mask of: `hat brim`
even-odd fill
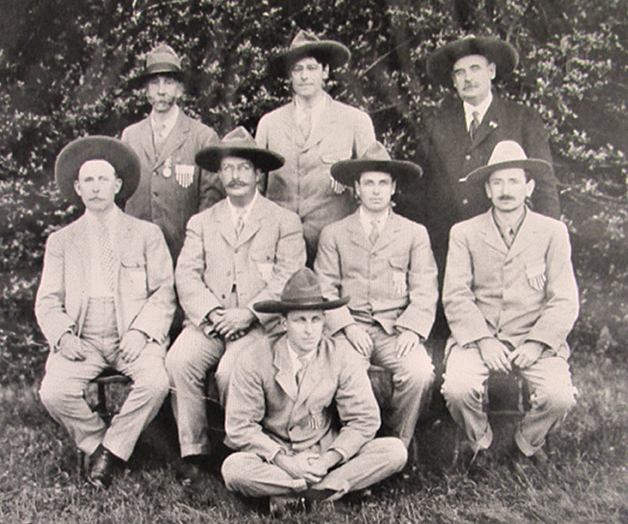
[[[184,84],[186,83],[186,76],[181,70],[170,64],[158,64],[158,67],[143,71],[142,73],[129,79],[127,83],[130,89],[141,89],[145,87],[147,82],[152,78],[159,75],[172,77],[173,78]]]
[[[104,136],[94,135],[77,139],[64,147],[57,157],[54,169],[56,183],[63,197],[73,204],[80,206],[85,205],[74,189],[74,183],[78,178],[79,170],[84,163],[90,160],[105,160],[113,166],[117,177],[122,180],[122,186],[115,199],[116,203],[122,207],[127,200],[132,196],[139,184],[141,167],[139,157],[131,148],[115,138]]]
[[[382,172],[390,174],[394,181],[405,184],[421,177],[423,173],[421,167],[409,161],[391,160],[370,160],[350,159],[337,162],[331,166],[331,173],[334,178],[341,183],[352,188],[354,182],[359,180],[360,176],[366,172]]]
[[[545,180],[553,176],[553,167],[551,163],[541,159],[523,159],[497,163],[481,167],[474,170],[464,177],[458,180],[459,182],[478,183],[484,183],[493,172],[505,169],[520,168],[525,170],[529,177],[539,180]]]
[[[322,40],[317,42],[305,43],[293,49],[286,51],[274,59],[273,64],[276,73],[284,76],[288,76],[293,65],[300,60],[308,56],[312,56],[328,65],[332,69],[336,69],[341,67],[348,63],[351,57],[351,53],[349,49],[341,43],[329,40]]]
[[[290,311],[303,311],[336,309],[345,305],[350,301],[350,297],[344,297],[336,300],[328,300],[323,298],[323,300],[318,302],[306,303],[275,301],[271,300],[258,302],[253,305],[254,310],[261,313],[286,313]]]
[[[245,159],[251,161],[255,167],[265,172],[276,170],[283,166],[285,161],[284,157],[270,150],[260,148],[246,147],[213,146],[201,150],[196,154],[195,159],[196,163],[202,168],[208,171],[217,172],[220,170],[222,159],[226,157],[236,157]]]
[[[446,87],[453,87],[452,72],[453,66],[460,58],[471,55],[480,55],[485,57],[491,62],[496,63],[496,79],[503,79],[512,73],[518,64],[519,56],[517,50],[510,44],[496,37],[472,37],[458,40],[447,44],[435,50],[427,59],[427,73],[435,82]]]

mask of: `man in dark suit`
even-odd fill
[[[424,132],[421,138],[419,163],[425,168],[424,187],[416,196],[429,195],[421,206],[412,203],[417,215],[411,217],[425,224],[429,231],[441,278],[444,270],[450,227],[454,224],[487,211],[491,205],[482,187],[458,182],[463,176],[486,164],[496,144],[504,140],[514,140],[522,146],[528,156],[551,162],[548,134],[539,115],[531,108],[500,97],[494,91],[493,81],[510,75],[518,64],[518,53],[511,45],[495,37],[466,37],[438,48],[428,59],[426,70],[435,83],[454,88],[458,95],[446,98],[438,109],[423,119]],[[551,176],[537,185],[529,206],[537,212],[555,218],[561,216],[555,177]]]
[[[152,107],[152,111],[148,117],[124,129],[120,139],[137,153],[141,162],[141,176],[138,189],[126,204],[125,211],[135,217],[153,222],[162,228],[175,265],[183,243],[187,221],[191,216],[215,203],[223,197],[216,176],[203,171],[195,164],[194,157],[203,148],[218,144],[219,139],[214,130],[185,114],[178,106],[177,101],[183,94],[181,60],[168,45],[160,45],[147,54],[145,70],[131,81],[133,86],[144,87],[146,96]]]

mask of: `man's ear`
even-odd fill
[[[534,178],[530,178],[526,183],[526,197],[529,198],[531,197],[535,188],[535,180]]]
[[[330,72],[330,69],[328,64],[327,64],[323,66],[323,78],[324,80],[328,80]]]
[[[496,76],[496,64],[493,62],[489,62],[488,67],[490,78],[492,80],[494,80]]]

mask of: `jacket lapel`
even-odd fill
[[[398,215],[391,211],[390,215],[386,221],[376,242],[373,247],[373,251],[383,250],[397,238],[402,225]]]
[[[295,380],[292,364],[288,352],[286,335],[284,335],[274,344],[274,351],[273,364],[276,370],[275,379],[277,383],[294,403],[297,399],[297,386]]]
[[[325,377],[326,366],[324,365],[324,361],[321,355],[321,345],[319,342],[319,346],[316,351],[316,354],[312,356],[308,364],[300,386],[297,393],[297,397],[293,413],[296,413],[299,408],[305,403],[319,384]]]
[[[311,129],[309,136],[304,145],[304,149],[310,149],[312,148],[322,141],[325,136],[331,135],[336,124],[337,119],[337,115],[333,110],[333,101],[329,95],[325,93],[325,98],[324,107],[319,118],[316,126]]]
[[[491,103],[481,123],[476,132],[472,144],[472,148],[476,148],[499,127],[499,117],[501,105],[499,98],[494,95]],[[463,115],[464,117],[464,110]]]
[[[508,253],[506,260],[512,259],[516,257],[533,245],[537,241],[539,237],[536,217],[534,215],[528,208],[526,211],[526,215],[522,224]]]
[[[354,212],[350,217],[347,224],[346,231],[352,243],[370,252],[373,247],[363,228],[359,218],[359,208],[358,211]]]
[[[237,242],[235,234],[235,227],[233,223],[226,199],[223,200],[215,204],[215,212],[214,217],[216,226],[223,238],[231,247],[235,247]]]
[[[138,134],[140,142],[141,151],[137,153],[144,156],[147,164],[152,166],[156,160],[156,153],[154,145],[152,127],[150,121],[150,116],[141,121],[140,124],[141,128]]]
[[[492,208],[482,215],[483,219],[480,225],[480,229],[479,233],[482,235],[484,242],[498,251],[503,254],[506,255],[509,251],[501,235],[492,215]]]
[[[155,169],[162,165],[163,163],[177,151],[186,140],[191,128],[191,124],[181,108],[175,125],[167,138],[161,151],[159,152],[153,169]]]
[[[250,212],[243,229],[239,237],[236,241],[236,246],[239,246],[247,242],[250,238],[254,236],[260,228],[266,213],[266,207],[261,195],[258,193],[256,202]]]
[[[287,105],[285,110],[283,113],[283,121],[281,125],[285,134],[286,139],[290,142],[294,143],[297,147],[302,148],[304,144],[301,132],[297,125],[296,118],[296,106],[294,101],[293,101]]]

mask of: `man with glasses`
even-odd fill
[[[224,406],[227,398],[229,378],[243,352],[279,327],[279,316],[255,312],[252,306],[255,302],[278,298],[288,277],[305,264],[305,246],[301,224],[297,215],[270,201],[258,193],[257,184],[262,173],[281,167],[284,158],[270,150],[258,148],[252,136],[241,126],[224,137],[219,145],[202,150],[196,156],[196,161],[202,168],[218,173],[227,194],[226,198],[190,219],[175,273],[178,296],[186,316],[185,327],[168,352],[166,366],[173,389],[172,402],[178,426],[181,454],[188,468],[183,471],[183,477],[192,481],[198,476],[198,466],[203,463],[210,450],[205,398],[205,380],[207,372],[218,365],[215,376],[221,402]]]

